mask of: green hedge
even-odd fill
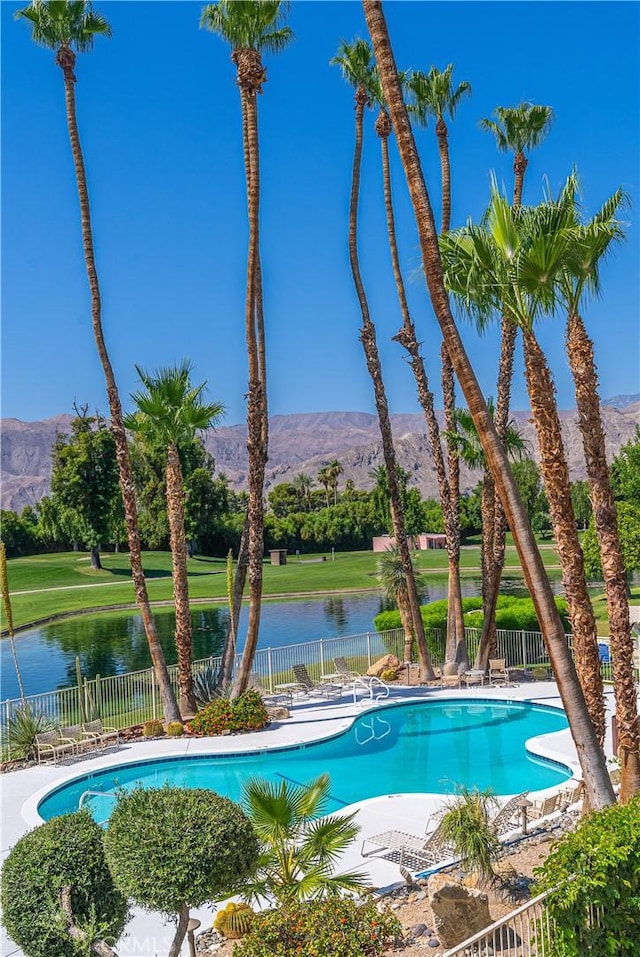
[[[532,599],[501,595],[498,599],[496,618],[497,629],[523,631],[541,631]],[[421,606],[421,615],[426,629],[438,629],[446,633],[447,614],[448,602],[446,598]],[[482,628],[483,618],[481,597],[463,598],[462,604],[466,622],[469,627]],[[374,626],[378,632],[400,628],[401,624],[399,612],[395,610],[380,613],[374,619]],[[555,602],[558,609],[566,632],[570,632],[566,601],[556,597]]]
[[[546,905],[557,924],[550,952],[554,957],[582,957],[587,954],[623,957],[638,957],[640,947],[640,797],[636,797],[625,806],[614,805],[583,820],[575,831],[565,836],[555,847],[542,866],[534,872],[538,882],[536,891],[552,890]],[[591,919],[595,907],[597,920]]]

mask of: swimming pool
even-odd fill
[[[99,792],[87,795],[83,802],[100,822],[107,819],[114,804],[114,790],[161,786],[204,787],[238,801],[244,780],[255,774],[273,781],[307,782],[324,771],[331,775],[331,811],[365,799],[391,793],[452,793],[458,784],[492,789],[496,795],[547,788],[566,780],[571,774],[565,766],[533,756],[525,749],[528,738],[568,728],[566,716],[558,709],[531,703],[458,698],[450,700],[391,705],[361,714],[347,730],[334,737],[304,746],[264,750],[232,755],[199,755],[133,762],[83,775],[53,790],[38,804],[38,813],[45,820],[77,809],[84,792]]]

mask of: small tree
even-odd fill
[[[2,877],[2,904],[4,925],[12,938],[29,957],[77,957],[78,951],[74,936],[91,940],[97,937],[118,937],[122,930],[127,912],[127,901],[115,887],[105,859],[101,830],[86,810],[53,819],[23,836],[13,847],[3,866]]]
[[[174,915],[177,920],[177,929],[168,957],[178,957],[186,933],[190,908],[227,896],[235,886],[250,876],[257,861],[259,848],[251,823],[237,804],[209,790],[165,787],[147,790],[140,788],[121,795],[111,816],[104,840],[106,856],[117,887],[140,906]]]
[[[564,836],[535,874],[538,881],[536,891],[551,890],[546,904],[555,922],[554,936],[549,953],[555,957],[580,957],[587,954],[599,955],[614,954],[618,957],[635,957],[638,952],[638,929],[640,918],[640,797],[636,797],[625,805],[614,805],[582,820],[575,831]]]

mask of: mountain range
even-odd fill
[[[377,416],[356,412],[325,412],[278,415],[270,419],[269,458],[266,474],[266,490],[277,484],[290,481],[301,471],[315,479],[319,471],[334,458],[343,465],[340,487],[351,478],[356,488],[370,489],[374,483],[370,472],[384,463]],[[19,512],[26,505],[34,505],[49,492],[51,468],[51,448],[58,432],[69,433],[72,415],[59,415],[39,422],[24,422],[10,417],[0,420],[2,434],[0,508]],[[397,414],[390,417],[399,462],[423,497],[437,497],[437,483],[422,414]],[[204,436],[206,448],[213,455],[218,473],[225,473],[233,490],[243,490],[247,485],[246,425],[242,424],[209,430]],[[613,397],[601,404],[609,459],[615,456],[623,445],[632,439],[640,422],[640,399],[639,395]],[[584,459],[575,410],[560,412],[565,450],[572,480],[585,479]],[[511,415],[537,460],[538,450],[530,411],[516,411]],[[463,467],[461,477],[462,492],[473,489],[480,476]]]

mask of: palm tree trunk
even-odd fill
[[[170,444],[167,453],[166,478],[166,498],[172,560],[172,573],[175,613],[175,637],[178,665],[178,683],[180,695],[180,709],[184,716],[193,716],[198,708],[193,690],[192,667],[192,628],[189,599],[187,567],[187,548],[184,515],[184,492],[182,470],[178,450],[174,444]]]
[[[449,516],[451,535],[447,539],[448,561],[448,599],[446,661],[450,662],[467,660],[460,576],[460,522],[459,518],[460,498],[460,473],[458,452],[454,441],[446,437],[450,497]],[[442,382],[445,430],[449,434],[456,432],[455,411],[455,390],[453,368],[446,344],[443,339],[441,350]]]
[[[566,342],[568,359],[575,385],[579,427],[582,435],[588,477],[590,484],[595,527],[600,551],[607,600],[618,735],[621,764],[621,783],[620,800],[623,804],[640,791],[640,740],[636,688],[633,665],[633,640],[631,634],[626,577],[617,526],[617,511],[610,480],[600,409],[597,378],[592,343],[579,314],[571,313],[568,317]]]
[[[522,202],[523,186],[525,172],[528,164],[528,161],[522,151],[518,151],[515,155],[514,160],[514,183],[513,206],[520,206]]]
[[[540,453],[540,467],[553,524],[554,536],[562,570],[563,582],[573,633],[573,649],[578,673],[598,740],[602,744],[605,732],[603,687],[597,643],[597,628],[585,579],[584,565],[570,493],[570,479],[563,446],[560,422],[555,401],[555,389],[546,359],[532,331],[525,329],[523,334],[526,380]]]
[[[249,608],[247,631],[243,653],[232,692],[232,697],[238,697],[247,687],[258,641],[261,612],[264,542],[264,475],[266,463],[267,411],[263,317],[257,314],[262,299],[257,292],[259,269],[259,200],[260,196],[259,153],[256,88],[250,85],[242,88],[246,95],[243,116],[246,120],[246,131],[249,159],[248,199],[249,241],[245,311],[245,330],[249,368],[249,385],[247,423],[247,444],[249,459],[248,482],[248,521],[249,531],[248,552]],[[238,76],[241,87],[244,67],[256,70],[255,62],[261,71],[258,52],[251,50],[237,51]]]
[[[442,117],[438,117],[435,129],[438,145],[441,169],[442,199],[442,209],[441,232],[443,234],[447,233],[450,229],[451,207],[451,191],[450,160],[448,146],[448,133],[446,123]]]
[[[238,633],[239,620],[244,589],[246,581],[248,562],[248,520],[245,519],[239,545],[233,588],[231,619],[227,632],[221,662],[217,685],[219,689],[227,687],[231,681],[236,653],[236,637]]]
[[[100,544],[90,546],[90,565],[93,570],[102,570],[102,567],[100,555]]]
[[[594,810],[615,803],[615,797],[603,754],[590,719],[547,576],[503,445],[498,436],[452,315],[443,279],[436,228],[413,134],[404,102],[380,0],[363,0],[363,6],[386,100],[389,107],[415,215],[429,295],[455,370],[502,501],[516,544],[529,590],[534,602],[581,766],[590,807]]]
[[[164,655],[158,636],[147,591],[142,561],[137,509],[127,440],[118,390],[103,334],[101,316],[101,299],[94,253],[89,200],[85,169],[76,118],[74,77],[75,54],[68,46],[62,45],[55,60],[63,71],[64,77],[67,121],[74,163],[81,215],[81,224],[85,261],[90,289],[93,332],[105,379],[121,487],[133,582],[157,683],[160,690],[165,723],[182,720],[171,684]]]
[[[393,442],[388,407],[381,369],[374,325],[370,318],[369,308],[360,272],[357,245],[357,222],[361,165],[364,109],[368,99],[366,91],[360,86],[355,94],[356,104],[356,130],[349,214],[349,251],[351,270],[363,320],[360,336],[370,377],[372,381],[388,482],[391,514],[395,540],[403,567],[414,632],[417,644],[421,681],[433,680],[435,676],[428,651],[413,568],[405,526],[401,494],[397,473],[397,462]]]

